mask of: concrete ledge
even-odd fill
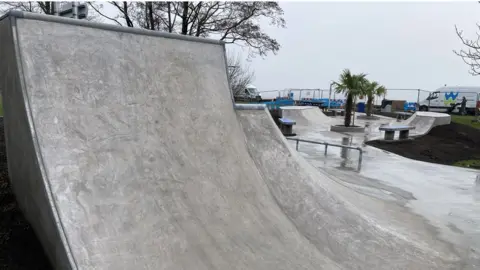
[[[450,115],[445,113],[427,112],[418,112],[414,115],[416,115],[416,117],[426,117],[424,118],[430,117],[435,119],[433,126],[447,125],[451,123],[451,117]]]
[[[381,142],[383,144],[396,144],[409,143],[415,139],[411,137],[404,139],[399,140],[401,139],[392,140],[378,139],[370,141],[367,142],[375,142],[373,141]]]
[[[380,117],[372,115],[371,116],[363,115],[359,115],[355,118],[363,120],[379,120],[380,118]]]
[[[237,102],[234,106],[235,110],[264,110],[266,109],[266,105],[264,104],[237,104]]]
[[[339,132],[363,132],[365,131],[365,127],[363,126],[351,126],[347,127],[342,125],[332,125],[330,129],[330,131]]]
[[[50,22],[68,24],[112,31],[136,34],[142,35],[153,36],[196,42],[215,44],[224,45],[226,42],[213,39],[196,37],[185,35],[174,34],[165,32],[148,30],[139,28],[127,27],[116,25],[101,23],[91,22],[86,20],[82,20],[63,17],[40,14],[15,10],[12,10],[1,16],[0,15],[0,20],[10,17]]]
[[[323,113],[327,116],[336,116],[336,112],[334,111],[326,111]]]

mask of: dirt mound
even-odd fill
[[[395,143],[389,143],[381,141],[372,141],[366,144],[409,158],[429,162],[448,165],[452,165],[456,162],[464,160],[480,159],[480,130],[465,125],[454,123],[447,125],[434,127],[427,135],[412,140]]]
[[[8,172],[3,125],[3,118],[0,118],[0,269],[19,270],[45,270],[52,269],[44,252],[33,230],[20,211],[17,204],[11,189],[8,176]]]

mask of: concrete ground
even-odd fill
[[[328,131],[328,125],[299,125],[294,128],[298,138],[342,144],[361,147],[363,151],[363,161],[359,170],[357,166],[359,156],[358,151],[329,147],[327,155],[324,155],[325,146],[300,143],[299,151],[311,164],[335,178],[343,185],[359,193],[368,195],[379,200],[394,202],[403,208],[410,209],[415,213],[427,219],[438,231],[438,237],[459,247],[471,249],[470,257],[477,257],[480,249],[480,183],[474,182],[480,171],[422,162],[405,158],[364,144],[364,141],[371,137],[377,137],[380,133],[376,127],[393,120],[386,117],[376,121],[372,120],[368,121],[356,120],[356,123],[369,126],[364,133],[347,133],[343,134]],[[329,123],[341,123],[343,117],[333,117]],[[408,227],[409,220],[404,220],[404,226]],[[290,141],[291,145],[295,147],[295,142]]]

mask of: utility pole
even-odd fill
[[[333,80],[330,84],[329,89],[329,99],[328,106],[328,110],[330,110],[331,97],[332,91],[332,87],[334,84]]]

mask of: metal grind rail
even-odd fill
[[[296,138],[292,138],[286,137],[287,141],[288,140],[296,141],[296,150],[298,151],[300,142],[310,143],[314,144],[325,145],[325,155],[327,155],[328,147],[329,146],[338,147],[348,149],[357,150],[359,151],[358,170],[360,170],[363,156],[363,150],[359,147],[355,147],[344,145],[330,143],[324,142],[314,141]]]

